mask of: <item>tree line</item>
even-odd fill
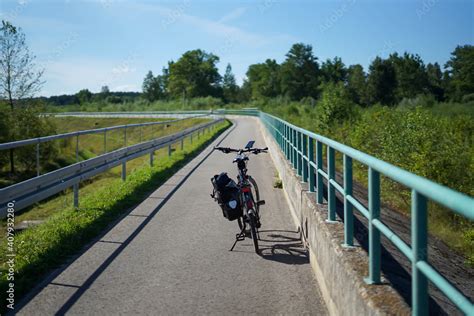
[[[392,106],[399,103],[406,98],[413,98],[419,95],[428,95],[437,101],[446,101],[465,102],[474,100],[474,45],[457,46],[452,53],[449,61],[442,67],[437,62],[425,64],[419,55],[406,52],[402,54],[392,53],[386,58],[376,57],[370,64],[366,72],[361,64],[346,66],[339,56],[320,62],[311,45],[296,42],[289,50],[284,61],[280,64],[273,59],[268,59],[264,62],[250,65],[246,73],[246,78],[241,86],[237,85],[229,63],[224,75],[220,75],[217,68],[219,57],[199,49],[185,52],[177,61],[171,61],[162,69],[162,73],[155,76],[152,71],[148,72],[143,82],[143,97],[149,101],[202,97],[211,96],[221,98],[227,103],[237,103],[279,97],[284,97],[291,101],[316,100],[320,98],[325,86],[329,84],[343,85],[353,102],[362,106],[377,104]]]

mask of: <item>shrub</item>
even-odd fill
[[[346,120],[351,119],[354,115],[355,104],[351,100],[350,96],[343,83],[339,82],[340,83],[328,83],[324,85],[321,98],[316,107],[317,115],[318,119],[317,124],[320,130],[326,133],[330,127],[335,124],[339,124]]]

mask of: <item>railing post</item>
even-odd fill
[[[416,267],[417,262],[422,261],[427,261],[428,253],[427,255],[428,249],[427,245],[428,241],[427,226],[427,202],[426,198],[414,190],[412,190],[411,230],[413,258],[412,267],[412,309],[413,315],[428,315],[428,284],[426,276]]]
[[[302,133],[298,131],[297,134],[297,174],[300,176],[302,176],[302,168],[303,170],[302,161],[303,157],[302,152]]]
[[[302,135],[302,159],[303,165],[302,163],[303,173],[303,182],[308,182],[308,143],[307,138],[308,138],[303,132]]]
[[[154,163],[154,151],[150,152],[150,166],[153,167]]]
[[[292,166],[295,170],[296,168],[296,144],[295,140],[296,138],[295,134],[296,132],[292,127],[291,129],[291,148],[291,152],[292,160],[291,158]]]
[[[128,146],[127,145],[127,127],[125,127],[124,130],[124,147]]]
[[[190,142],[192,145],[193,141],[193,136],[191,133],[190,138]]]
[[[353,247],[353,212],[352,205],[347,200],[347,195],[352,195],[353,191],[353,182],[352,163],[352,159],[349,155],[344,155],[344,201],[344,246],[349,247]]]
[[[315,162],[314,155],[314,142],[313,138],[308,136],[308,161],[309,159],[308,167],[309,187],[309,192],[315,192],[315,177],[314,170],[315,170],[312,164]]]
[[[141,144],[142,140],[142,125],[139,126],[139,133],[140,131],[139,135],[140,133],[139,141]]]
[[[124,182],[126,179],[126,161],[123,161],[122,164],[122,168],[121,177]]]
[[[322,170],[323,170],[323,155],[322,144],[319,140],[316,143],[316,163],[317,167],[316,171],[317,185],[317,199],[316,199],[318,204],[322,204],[323,202],[323,176],[317,171]]]
[[[41,175],[40,174],[40,157],[39,159],[40,155],[40,143],[38,142],[36,146],[36,164],[37,176]]]
[[[181,152],[184,148],[184,138],[182,138],[181,141]]]
[[[380,270],[381,252],[380,231],[373,225],[372,221],[380,218],[380,173],[370,167],[369,168],[369,178],[368,182],[369,188],[369,218],[368,222],[369,238],[369,276],[364,280],[369,284],[380,284]]]
[[[172,148],[171,150],[171,145],[172,144],[168,145],[168,156],[171,156]]]
[[[104,133],[104,139],[103,150],[104,154],[107,153],[107,131],[105,128]]]
[[[331,222],[335,221],[336,219],[335,213],[336,209],[335,188],[330,182],[330,180],[334,180],[335,178],[335,153],[334,148],[328,146],[327,149],[328,172],[328,182],[327,180],[328,186],[328,221]]]
[[[288,159],[288,134],[287,130],[288,132],[287,126],[288,125],[284,124],[284,151],[286,159]]]
[[[73,185],[73,205],[76,210],[79,206],[79,183]],[[79,135],[77,135],[76,138],[76,162],[80,161],[79,160]]]

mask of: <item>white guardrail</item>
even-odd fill
[[[20,210],[55,194],[69,187],[74,187],[74,205],[78,207],[78,183],[119,165],[122,164],[122,179],[125,179],[126,173],[126,162],[150,153],[150,164],[153,165],[153,156],[155,151],[166,146],[170,146],[176,142],[181,141],[181,147],[185,138],[190,136],[192,141],[193,133],[199,133],[204,130],[212,127],[224,119],[220,118],[207,123],[205,123],[187,129],[177,133],[126,147],[83,161],[68,166],[36,177],[7,187],[0,190],[0,219],[6,216],[8,202],[15,201],[15,210]]]

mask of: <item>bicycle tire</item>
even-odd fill
[[[249,224],[254,245],[255,251],[258,255],[259,254],[258,235],[257,236],[256,222],[255,218],[253,214],[249,214]]]
[[[255,192],[255,196],[253,192],[252,191],[253,202],[257,216],[260,217],[259,210],[259,206],[257,203],[260,199],[259,191],[258,186],[255,180],[250,176],[248,176],[248,179],[252,186],[251,186]]]

